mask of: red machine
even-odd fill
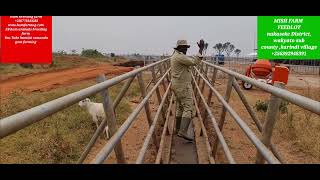
[[[271,64],[268,60],[258,60],[253,64],[246,68],[246,76],[268,84],[272,84],[276,81],[285,82],[283,83],[287,84],[289,72],[289,69],[286,67],[275,65],[274,69]],[[244,89],[248,90],[252,88],[252,84],[245,82],[242,83]]]

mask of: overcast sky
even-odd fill
[[[177,39],[186,39],[192,45],[187,54],[195,54],[198,48],[196,43],[201,37],[209,43],[207,54],[212,54],[214,45],[219,42],[223,43],[229,41],[242,51],[242,55],[253,52],[257,25],[257,16],[53,16],[53,51],[62,50],[69,51],[75,48],[79,53],[82,48],[92,48],[107,53],[113,52],[117,54],[135,53],[146,54],[154,54],[161,55],[165,53],[171,54]]]

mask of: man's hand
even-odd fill
[[[202,56],[202,53],[204,49],[205,44],[203,39],[201,39],[200,42],[197,42],[199,48],[199,52]]]

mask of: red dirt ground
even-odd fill
[[[22,90],[22,92],[29,93],[37,91],[48,91],[55,88],[72,84],[82,81],[96,78],[96,76],[102,73],[106,75],[119,75],[130,71],[134,68],[128,67],[119,67],[105,64],[107,65],[102,65],[95,67],[81,67],[55,71],[51,72],[43,72],[14,77],[9,78],[5,80],[0,80],[0,96],[1,98],[5,97],[15,90]]]

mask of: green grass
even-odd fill
[[[286,139],[294,142],[298,146],[299,150],[308,154],[320,161],[320,116],[303,109],[293,104],[289,104],[286,113],[279,115],[279,120],[276,125],[276,130]],[[320,101],[320,96],[319,92],[320,88],[312,88],[308,87],[301,92],[302,96],[308,97],[317,101]]]
[[[86,145],[95,131],[95,125],[87,112],[76,104],[75,104],[51,116],[44,119],[0,140],[0,163],[74,163],[77,161]],[[0,104],[0,117],[3,118],[49,101],[95,84],[94,80],[76,85],[57,89],[47,92],[39,92],[28,95],[23,95],[17,91],[11,94],[7,101]],[[116,109],[118,125],[121,125],[132,111],[128,102],[130,98],[137,96],[140,89],[135,80],[129,89],[129,90]],[[125,82],[123,82],[109,89],[110,95],[113,100]],[[96,95],[89,98],[93,101],[101,102],[102,99],[99,93]]]
[[[274,138],[279,138],[283,141],[287,141],[291,144],[301,152],[303,152],[307,156],[320,161],[320,116],[310,112],[302,108],[287,102],[282,102],[282,108],[279,112],[276,121],[274,132]],[[270,95],[258,97],[250,93],[250,91],[244,91],[247,99],[252,107],[257,106],[254,109],[258,117],[262,124],[265,122],[267,106],[266,102],[270,99]],[[312,88],[309,86],[305,87],[305,88],[297,90],[293,92],[312,99],[320,102],[320,93],[319,95],[320,88]]]

